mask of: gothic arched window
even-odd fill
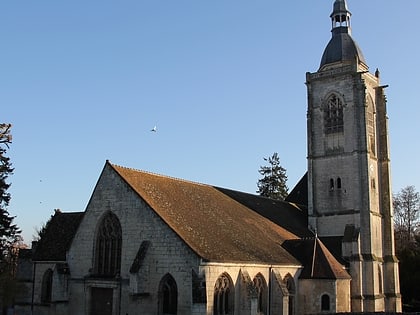
[[[321,298],[321,310],[324,311],[329,311],[330,309],[330,296],[327,294],[323,294]]]
[[[290,315],[294,315],[295,309],[294,305],[295,301],[295,295],[296,291],[295,288],[295,284],[293,278],[289,273],[285,278],[285,282],[288,293],[288,310],[289,310],[288,314]]]
[[[257,307],[258,314],[267,314],[267,286],[264,278],[260,273],[258,274],[257,274],[253,281],[256,289],[257,291],[258,302]]]
[[[159,286],[159,314],[169,315],[177,314],[177,306],[178,294],[177,287],[176,283],[174,279],[170,274],[166,274],[162,279]]]
[[[52,297],[52,291],[53,275],[53,271],[49,268],[44,274],[42,279],[41,298],[41,303],[51,303]]]
[[[234,313],[234,291],[233,284],[230,278],[227,274],[222,274],[217,280],[215,285],[214,294],[214,315],[226,315]]]
[[[328,98],[325,109],[324,121],[325,123],[325,132],[328,134],[332,133],[343,132],[344,128],[343,109],[343,105],[341,100],[334,94]]]
[[[121,249],[122,237],[121,226],[118,219],[114,213],[108,212],[103,218],[97,231],[96,239],[95,258],[95,271],[97,275],[113,277],[119,274],[121,262]]]

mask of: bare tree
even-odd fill
[[[400,246],[409,246],[414,240],[414,236],[417,229],[419,225],[420,203],[420,194],[416,190],[414,186],[408,186],[401,189],[398,193],[393,195],[394,219],[396,238]]]

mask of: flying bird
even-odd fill
[[[157,130],[157,127],[155,126],[149,131],[154,132],[158,131]]]

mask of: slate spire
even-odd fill
[[[333,11],[330,16],[332,24],[332,37],[324,52],[321,60],[320,69],[325,65],[332,64],[339,62],[346,63],[361,62],[366,65],[366,62],[360,48],[351,36],[350,20],[351,14],[348,8],[346,0],[335,0],[333,7]]]

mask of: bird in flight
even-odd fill
[[[149,131],[154,132],[158,131],[157,130],[157,127],[155,126]]]

